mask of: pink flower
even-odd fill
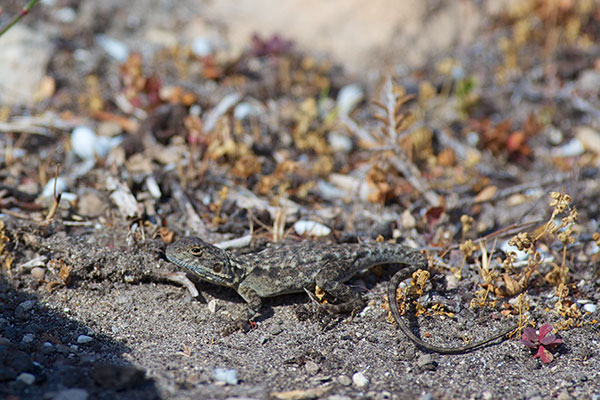
[[[529,327],[525,328],[522,334],[521,342],[532,350],[537,350],[533,358],[540,358],[545,363],[550,363],[553,359],[553,354],[549,351],[556,346],[562,344],[562,339],[558,338],[554,335],[549,333],[553,330],[552,324],[543,324],[540,328],[538,333],[534,328]]]

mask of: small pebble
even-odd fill
[[[422,395],[419,399],[420,400],[433,400],[434,398],[432,394],[430,393],[426,393]]]
[[[213,53],[215,49],[214,44],[208,38],[202,37],[197,37],[192,40],[191,49],[193,54],[199,57],[204,57],[209,55]]]
[[[587,312],[592,313],[596,312],[597,308],[598,307],[594,304],[590,303],[583,305],[583,309]]]
[[[353,148],[353,144],[352,140],[348,136],[348,135],[341,132],[333,131],[327,135],[328,142],[334,152],[341,152],[346,153],[350,152]]]
[[[572,398],[567,389],[563,389],[557,397],[557,400],[571,400]]]
[[[77,338],[77,344],[83,344],[91,342],[93,339],[92,337],[85,335],[79,335]]]
[[[56,394],[53,398],[53,400],[87,400],[89,396],[88,392],[86,390],[77,388],[73,388],[69,389],[63,390]]]
[[[302,235],[306,234],[312,236],[326,236],[331,233],[331,229],[324,225],[314,221],[306,220],[300,220],[295,223],[293,227],[298,235]]]
[[[23,310],[27,312],[28,311],[32,310],[35,305],[35,301],[33,300],[27,300],[19,304],[19,307],[22,307]]]
[[[277,323],[276,324],[270,325],[268,329],[268,332],[272,335],[276,335],[280,334],[283,330],[281,324]]]
[[[16,380],[20,381],[28,385],[32,385],[35,381],[35,376],[29,373],[22,373],[17,376]]]
[[[352,379],[349,377],[345,375],[340,375],[337,379],[340,385],[344,386],[348,386],[352,384]]]
[[[356,372],[358,373],[353,374],[352,379],[354,385],[359,389],[365,388],[369,383],[369,381],[367,377],[361,372]]]
[[[55,186],[54,184],[55,178],[51,178],[46,184],[43,189],[40,197],[45,197],[49,198],[54,196]],[[60,193],[65,192],[68,188],[65,178],[59,177],[56,180],[56,192],[57,196]]]
[[[215,313],[217,309],[217,303],[216,299],[213,299],[209,301],[207,307],[208,305],[208,308],[211,313]]]
[[[123,42],[110,38],[103,34],[99,34],[95,36],[95,40],[96,44],[100,47],[116,60],[122,63],[126,62],[129,55],[129,50]]]
[[[40,267],[34,267],[31,271],[31,276],[35,279],[39,281],[43,280],[44,278],[45,273],[45,269]]]
[[[360,86],[356,84],[350,84],[342,88],[338,94],[337,99],[337,104],[338,110],[341,115],[348,115],[360,102],[364,97],[364,92]]]
[[[423,370],[435,370],[436,368],[435,362],[433,360],[432,356],[429,354],[422,354],[417,360],[417,366]]]
[[[233,114],[235,119],[239,120],[243,120],[250,117],[260,115],[260,110],[255,106],[246,102],[242,102],[235,106]]]
[[[222,383],[233,385],[237,385],[238,383],[237,371],[233,369],[221,368],[215,368],[213,371],[213,375],[216,381]]]
[[[319,372],[320,368],[320,366],[316,363],[310,360],[305,363],[304,367],[306,371],[309,375],[313,375]]]
[[[28,333],[23,336],[22,341],[24,343],[30,343],[34,341],[35,339],[35,335],[31,333]]]

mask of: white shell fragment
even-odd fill
[[[162,195],[162,193],[158,184],[154,176],[148,176],[145,181],[146,186],[151,195],[156,199],[159,199]]]
[[[99,34],[95,36],[95,41],[97,45],[103,49],[107,53],[116,60],[122,63],[126,61],[129,55],[129,50],[123,42],[110,38],[103,34]]]
[[[356,387],[360,389],[366,387],[369,383],[369,381],[367,377],[361,372],[356,372],[358,373],[353,374],[352,379],[353,382]]]
[[[45,197],[49,198],[54,196],[54,183],[56,178],[56,191],[57,196],[60,193],[65,192],[68,188],[65,178],[59,177],[50,179],[44,187],[42,191],[41,197]]]
[[[302,235],[306,234],[312,236],[326,236],[331,233],[331,229],[324,225],[314,221],[306,220],[300,220],[295,223],[293,227],[298,235]]]
[[[215,46],[210,39],[203,37],[197,37],[193,39],[191,45],[191,49],[193,54],[199,57],[203,57],[207,56],[211,54],[215,51]]]
[[[119,145],[123,138],[119,136],[110,138],[108,137],[96,135],[94,130],[86,126],[78,126],[72,131],[71,138],[71,143],[72,151],[80,158],[84,160],[94,160],[96,155],[102,158],[106,157],[111,149]]]
[[[143,213],[143,206],[139,204],[131,192],[128,186],[120,182],[115,177],[107,177],[106,187],[110,190],[114,190],[110,195],[111,200],[118,208],[121,213],[128,217],[140,217]]]
[[[364,97],[364,91],[359,85],[355,84],[350,84],[342,88],[338,94],[337,99],[337,104],[338,112],[342,115],[347,115],[352,112],[357,105],[361,102]]]
[[[588,303],[583,305],[583,309],[587,312],[592,313],[596,312],[597,308],[597,306],[596,305],[592,303]]]
[[[238,385],[237,371],[233,369],[221,368],[215,368],[213,371],[213,375],[216,381],[219,382],[228,384],[233,385]]]

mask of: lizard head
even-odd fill
[[[229,256],[227,252],[196,237],[188,237],[180,240],[168,246],[166,250],[166,256],[169,261],[185,269],[203,280],[220,285],[231,286],[236,282],[237,278]]]

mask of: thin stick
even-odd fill
[[[1,36],[5,33],[13,26],[18,22],[26,15],[28,14],[30,10],[38,1],[39,0],[30,0],[28,4],[24,6],[20,13],[18,14],[2,28],[0,28],[0,36]]]

